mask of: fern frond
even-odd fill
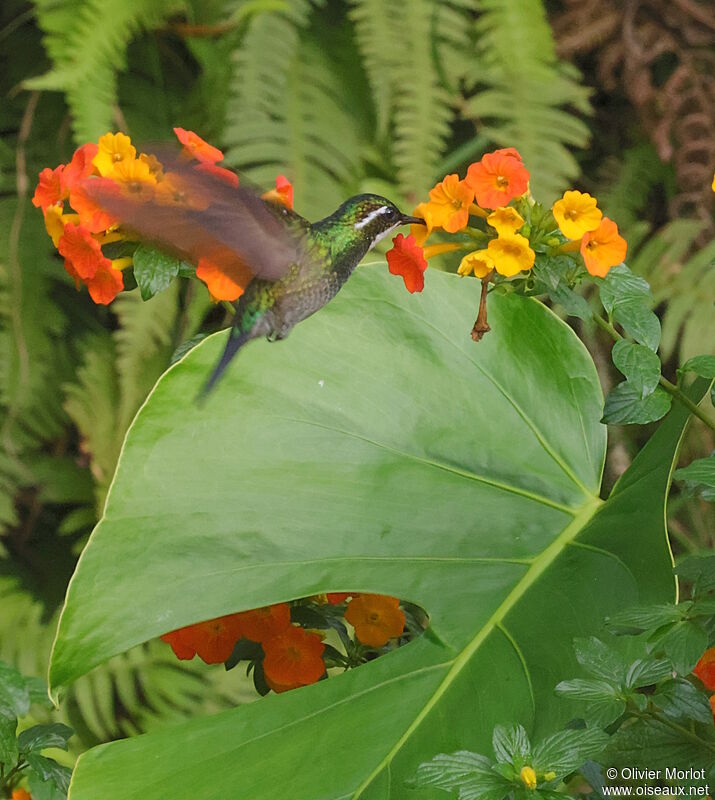
[[[676,353],[681,364],[694,355],[715,352],[715,327],[712,314],[712,299],[715,295],[715,240],[688,257],[704,223],[692,220],[675,220],[651,236],[628,262],[633,271],[645,277],[651,285],[656,303],[667,303],[663,314],[660,352],[664,360]]]
[[[284,173],[295,183],[295,206],[303,213],[314,216],[329,212],[344,198],[346,187],[355,184],[360,164],[360,150],[354,120],[341,101],[341,87],[325,54],[311,44],[301,42],[300,32],[308,17],[309,4],[294,2],[289,13],[264,13],[253,20],[235,57],[231,99],[228,105],[225,139],[229,147],[227,159],[262,185],[269,186],[277,174]],[[264,53],[271,51],[271,59],[267,60]]]
[[[500,0],[480,0],[481,14],[477,21],[476,34],[481,71],[478,84],[483,88],[467,102],[468,113],[476,120],[478,130],[500,146],[516,146],[531,172],[533,191],[546,202],[556,198],[579,173],[578,165],[570,151],[571,147],[584,147],[589,141],[589,129],[576,113],[589,114],[588,89],[578,83],[578,70],[557,60],[551,32],[541,0],[515,0],[505,3]]]
[[[92,140],[113,127],[113,114],[117,99],[117,74],[126,68],[126,47],[141,29],[149,30],[158,26],[172,14],[184,8],[184,0],[83,0],[79,3],[74,0],[34,0],[38,22],[44,33],[45,48],[53,64],[49,72],[26,83],[31,88],[64,91],[71,112],[74,136],[78,143]]]

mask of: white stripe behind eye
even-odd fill
[[[354,229],[361,229],[367,225],[378,216],[387,212],[390,210],[390,206],[381,206],[371,212],[363,219],[354,224]]]

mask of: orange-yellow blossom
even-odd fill
[[[467,254],[462,260],[458,269],[458,274],[465,276],[469,275],[473,273],[477,278],[482,278],[489,274],[495,267],[494,259],[487,249],[482,249]]]
[[[524,219],[512,206],[505,206],[499,208],[492,212],[487,216],[487,223],[492,227],[496,229],[499,235],[510,234],[516,233],[524,224]]]
[[[554,203],[553,210],[554,217],[562,233],[569,239],[575,240],[580,239],[585,233],[595,230],[599,225],[603,216],[601,211],[597,208],[597,200],[589,194],[573,190],[565,192],[562,198]]]
[[[529,240],[524,236],[517,234],[510,234],[491,240],[488,245],[488,253],[493,258],[496,271],[503,276],[510,277],[523,270],[531,269],[535,260],[535,253],[529,245]]]
[[[430,201],[423,210],[428,216],[424,217],[430,227],[440,227],[450,233],[455,233],[466,227],[469,217],[469,210],[474,198],[474,191],[455,173],[447,176],[429,192]]]
[[[115,169],[118,164],[134,160],[136,156],[136,150],[127,135],[120,132],[115,134],[109,133],[102,136],[98,142],[98,151],[91,162],[102,177],[115,177]]]
[[[594,230],[584,234],[581,244],[580,252],[583,257],[586,268],[590,274],[604,278],[610,268],[623,262],[627,252],[627,244],[624,238],[619,235],[617,224],[605,216],[599,226]]]

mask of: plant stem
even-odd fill
[[[651,713],[631,711],[634,716],[643,719],[649,719],[657,722],[681,735],[684,738],[699,746],[703,746],[715,753],[715,744],[707,741],[701,738],[687,729],[663,716],[657,713]]]
[[[715,430],[715,423],[703,409],[701,409],[684,394],[679,387],[669,381],[662,375],[659,377],[659,385],[668,393],[675,398],[693,414],[706,424],[710,429]],[[616,341],[623,339],[621,335],[609,321],[594,313],[593,318],[597,325],[605,331]]]

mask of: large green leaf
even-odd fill
[[[331,306],[303,324],[283,344],[254,343],[244,351],[205,408],[192,401],[223,346],[223,335],[208,339],[172,368],[158,384],[130,430],[103,517],[82,556],[61,619],[50,670],[53,693],[111,655],[174,628],[218,615],[325,591],[353,590],[389,593],[422,605],[431,615],[431,627],[422,638],[378,660],[327,681],[147,736],[99,747],[80,758],[70,793],[71,800],[135,800],[289,796],[298,798],[401,797],[418,764],[437,753],[462,748],[486,751],[495,723],[522,722],[538,737],[565,723],[572,709],[552,694],[557,681],[577,671],[570,640],[599,630],[604,615],[634,603],[672,599],[671,561],[664,529],[664,497],[685,414],[674,411],[604,504],[597,498],[606,432],[599,422],[602,398],[593,363],[572,331],[541,305],[515,296],[489,298],[491,333],[477,346],[468,335],[478,302],[478,282],[430,272],[425,294],[413,297],[382,271],[362,269]],[[335,758],[337,743],[350,757]]]

